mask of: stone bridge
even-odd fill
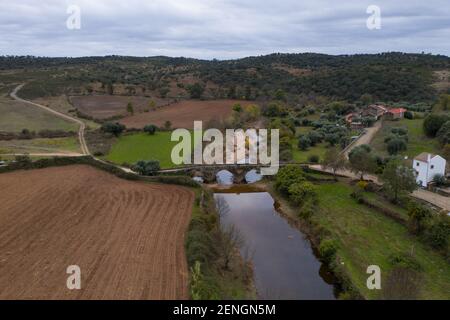
[[[189,175],[195,177],[202,177],[204,181],[208,183],[212,183],[216,181],[216,177],[217,173],[223,170],[226,170],[233,174],[234,178],[234,183],[238,184],[243,182],[246,174],[250,171],[254,169],[259,173],[260,171],[259,169],[263,167],[267,167],[267,165],[255,164],[215,164],[211,165],[191,165],[183,167],[170,169],[163,169],[158,172],[167,174],[174,173],[181,173]],[[280,167],[288,164],[286,163],[284,164],[280,164]]]

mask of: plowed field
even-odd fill
[[[184,248],[184,238],[191,215],[194,193],[183,187],[142,183],[123,180],[107,173],[88,166],[77,165],[0,174],[0,299],[188,299],[188,271]],[[67,277],[66,270],[69,265],[78,265],[81,269],[81,290],[68,290],[66,285]]]

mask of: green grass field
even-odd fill
[[[174,142],[170,141],[171,136],[171,132],[158,132],[154,135],[149,135],[145,133],[140,133],[121,136],[118,140],[112,147],[110,153],[105,158],[110,161],[119,164],[125,163],[132,164],[140,160],[159,160],[161,168],[170,168],[175,167],[171,160],[171,156],[172,148],[179,142]]]
[[[366,270],[369,265],[379,265],[382,272],[382,278],[388,274],[391,268],[388,258],[391,254],[409,253],[413,251],[416,259],[423,268],[423,279],[420,296],[424,299],[450,299],[450,266],[443,257],[424,245],[415,238],[410,235],[405,227],[377,211],[360,204],[350,197],[353,188],[343,182],[333,184],[318,184],[319,204],[320,208],[312,217],[313,221],[325,228],[338,243],[338,255],[343,263],[344,267],[356,286],[366,298],[375,299],[379,297],[377,290],[368,290],[366,286],[367,275]]]
[[[27,129],[31,131],[38,131],[46,129],[51,130],[78,131],[78,125],[55,116],[50,113],[33,106],[5,98],[0,98],[0,130],[10,132],[19,132],[23,129]]]
[[[310,156],[315,155],[319,156],[319,161],[322,161],[326,152],[326,143],[321,143],[316,145],[316,146],[308,148],[308,150],[304,151],[300,150],[297,145],[298,141],[297,139],[293,139],[292,144],[293,156],[293,160],[298,163],[307,163]]]
[[[396,127],[403,127],[408,129],[408,135],[409,139],[406,152],[405,151],[400,154],[406,156],[410,159],[423,152],[439,153],[440,149],[439,142],[435,139],[430,138],[426,136],[423,130],[423,119],[415,119],[413,120],[403,119],[399,121],[384,121],[382,129],[376,135],[371,144],[374,149],[379,153],[383,155],[388,155],[384,141],[385,137],[389,135],[391,128]]]
[[[19,153],[53,153],[76,152],[81,152],[78,139],[76,135],[75,137],[55,138],[43,138],[27,140],[20,140],[0,141],[0,154]]]

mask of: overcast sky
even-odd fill
[[[160,55],[226,59],[280,52],[315,52],[333,54],[372,53],[389,51],[422,52],[450,55],[450,0],[240,0],[34,0],[0,0],[0,55],[76,56],[99,55],[123,55],[146,56]],[[381,29],[368,30],[366,22],[370,15],[366,11],[370,5],[377,5],[381,10]],[[77,5],[81,10],[81,29],[67,29],[66,22],[70,15],[66,11],[70,5]]]

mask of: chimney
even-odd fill
[[[428,153],[427,156],[427,162],[430,163],[431,159],[431,154]]]

